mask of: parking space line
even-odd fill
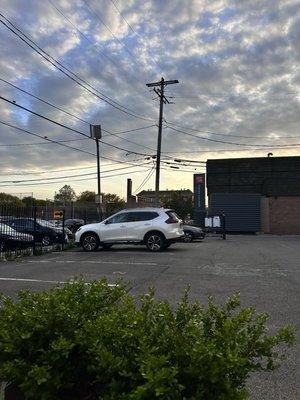
[[[70,281],[60,281],[44,280],[34,279],[16,278],[0,278],[0,281],[15,281],[37,283],[45,283],[60,284],[64,284],[72,282]],[[113,287],[118,286],[115,284],[108,284],[109,287]]]
[[[142,265],[155,266],[159,265],[157,263],[145,262],[133,262],[113,261],[108,261],[88,260],[40,260],[42,261],[36,260],[24,260],[23,263],[28,263],[37,264],[41,263],[46,264],[50,263],[53,264],[70,264],[74,263],[79,264],[79,263],[83,264],[107,264],[126,265]]]

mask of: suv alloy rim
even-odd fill
[[[86,250],[91,251],[95,249],[97,245],[97,243],[96,238],[92,235],[88,236],[85,236],[83,240],[83,246]]]
[[[158,235],[150,235],[148,239],[148,246],[151,251],[157,251],[161,249],[162,245],[162,238]]]

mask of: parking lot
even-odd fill
[[[149,286],[155,286],[157,296],[165,298],[174,303],[178,300],[187,284],[192,284],[191,297],[205,302],[207,295],[212,295],[221,302],[234,292],[240,292],[243,305],[255,305],[258,311],[270,313],[269,328],[273,330],[285,324],[299,324],[300,306],[299,272],[300,262],[300,236],[247,236],[231,235],[225,242],[218,237],[208,237],[204,241],[190,244],[178,243],[161,253],[151,253],[141,246],[115,246],[109,251],[100,250],[94,253],[85,253],[79,249],[57,253],[52,253],[42,256],[24,258],[19,261],[0,262],[0,291],[13,297],[17,291],[26,289],[35,290],[45,289],[57,282],[64,282],[75,277],[83,276],[86,280],[91,281],[105,276],[112,285],[121,277],[130,282],[133,292],[137,294],[145,292]],[[251,377],[249,383],[253,399],[295,400],[299,398],[297,391],[297,383],[299,379],[296,366],[296,351],[293,351],[280,370],[270,374]]]

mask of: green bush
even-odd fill
[[[0,317],[0,380],[12,383],[20,389],[26,399],[54,400],[61,399],[95,399],[110,400],[114,399],[135,400],[169,399],[238,400],[247,398],[245,383],[251,371],[269,371],[274,369],[283,357],[277,350],[279,344],[292,345],[295,331],[289,327],[282,328],[275,335],[268,335],[266,327],[267,315],[257,315],[254,308],[241,309],[238,294],[232,297],[222,306],[218,306],[210,297],[206,306],[189,302],[188,291],[174,308],[168,302],[155,300],[153,291],[138,299],[131,295],[126,284],[121,283],[116,287],[109,287],[105,280],[86,284],[82,279],[42,293],[20,292],[17,303],[3,296],[1,300]],[[284,347],[280,346],[283,354]]]

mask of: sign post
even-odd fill
[[[202,226],[200,227],[205,227],[206,208],[205,195],[205,175],[206,174],[203,173],[199,174],[194,174],[194,219],[197,225]]]

